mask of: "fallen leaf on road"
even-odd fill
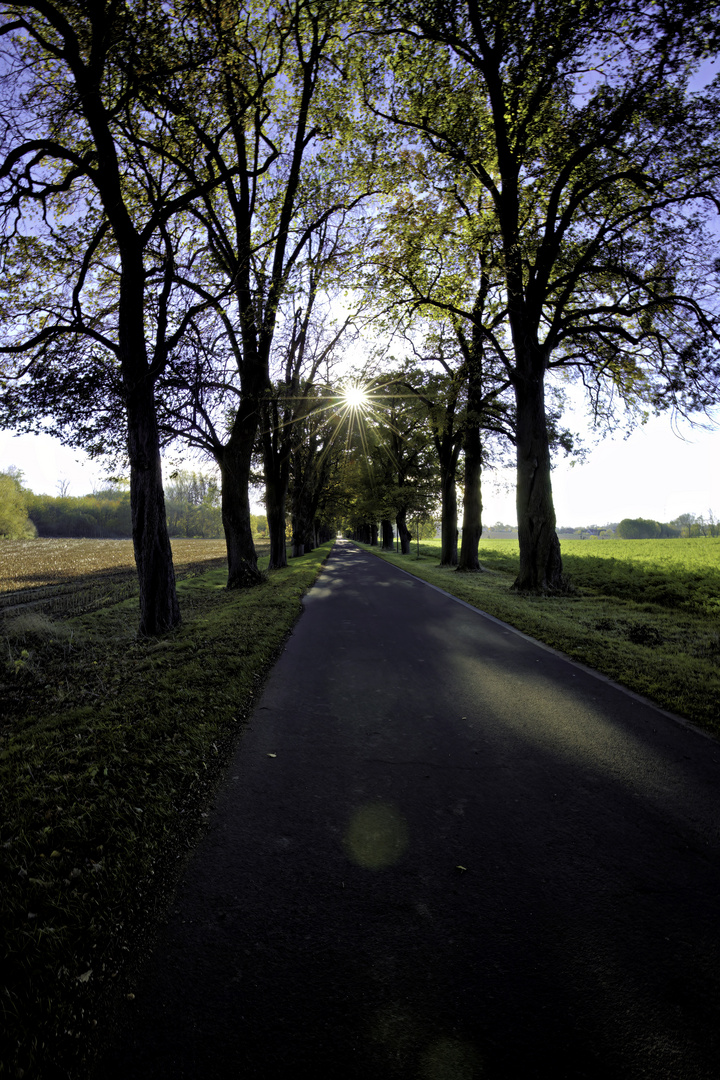
[[[278,756],[274,753],[268,753],[267,756],[271,758],[275,758]]]

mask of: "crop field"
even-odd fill
[[[29,607],[47,614],[60,615],[95,609],[137,594],[138,590],[132,540],[40,538],[20,541],[0,541],[0,613]],[[176,574],[179,579],[222,564],[226,557],[225,540],[173,539],[172,546]],[[259,555],[263,554],[268,544],[255,545]]]
[[[664,607],[691,610],[720,618],[720,538],[694,538],[665,540],[561,540],[561,547],[564,569],[576,588],[596,594]],[[480,560],[489,568],[517,574],[519,554],[518,542],[513,540],[480,541]],[[431,543],[439,555],[439,541]]]

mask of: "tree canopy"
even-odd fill
[[[317,537],[319,514],[347,512],[382,525],[385,544],[392,520],[407,548],[407,516],[421,497],[443,508],[443,562],[457,563],[457,485],[462,482],[463,535],[459,567],[475,570],[482,525],[481,475],[497,452],[516,456],[520,568],[516,589],[551,592],[565,587],[552,497],[551,456],[572,441],[563,428],[559,379],[581,383],[596,424],[611,431],[620,412],[673,410],[689,417],[717,402],[720,381],[717,256],[719,79],[703,87],[692,79],[719,41],[718,5],[641,5],[632,0],[448,0],[431,5],[415,0],[292,0],[184,1],[174,6],[89,0],[81,5],[25,0],[1,6],[0,204],[4,277],[0,290],[0,424],[33,431],[41,424],[90,452],[125,454],[130,466],[133,533],[141,585],[141,632],[158,633],[178,620],[160,465],[161,446],[188,444],[214,458],[221,473],[220,503],[232,586],[258,582],[248,491],[259,467],[264,477],[274,567],[284,564],[287,502],[296,554]],[[376,428],[350,453],[342,404],[343,346],[357,359],[364,330]],[[398,370],[400,353],[414,369]]]

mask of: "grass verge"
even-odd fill
[[[568,655],[711,732],[720,736],[720,627],[717,602],[718,590],[705,578],[693,591],[677,568],[655,566],[652,570],[628,565],[627,559],[607,559],[599,573],[597,548],[587,544],[562,557],[577,593],[560,597],[522,596],[510,591],[519,566],[517,544],[510,541],[481,542],[480,557],[485,573],[462,573],[439,565],[439,542],[421,542],[418,559],[414,543],[410,555],[404,556],[364,547],[375,554]]]
[[[0,693],[6,705],[0,731],[0,922],[5,947],[0,1004],[0,1076],[11,1078],[86,1077],[110,1001],[123,991],[127,958],[141,934],[146,933],[175,882],[256,692],[299,613],[302,596],[315,579],[331,545],[327,545],[271,574],[264,585],[249,591],[225,591],[226,571],[215,569],[181,581],[178,588],[184,624],[172,635],[156,641],[137,641],[137,600],[131,600],[61,621],[31,610],[4,623],[4,662],[0,667]]]

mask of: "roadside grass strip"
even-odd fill
[[[0,919],[3,943],[0,1007],[0,1075],[10,1077],[85,1076],[110,1003],[131,993],[127,960],[175,884],[184,856],[199,834],[205,810],[264,677],[301,610],[301,598],[314,581],[331,547],[327,545],[270,574],[263,584],[249,591],[225,590],[226,570],[214,569],[183,580],[177,585],[184,624],[164,639],[138,641],[136,598],[61,621],[30,610],[4,620],[0,688],[4,708],[0,731]]]
[[[362,545],[367,550],[568,655],[710,732],[720,736],[720,539],[702,538],[687,540],[633,541],[562,541],[563,566],[575,590],[574,594],[550,597],[517,595],[510,588],[520,566],[517,540],[481,541],[479,552],[483,573],[458,573],[451,567],[439,567],[440,541],[421,541],[417,559],[415,543],[407,557]]]

